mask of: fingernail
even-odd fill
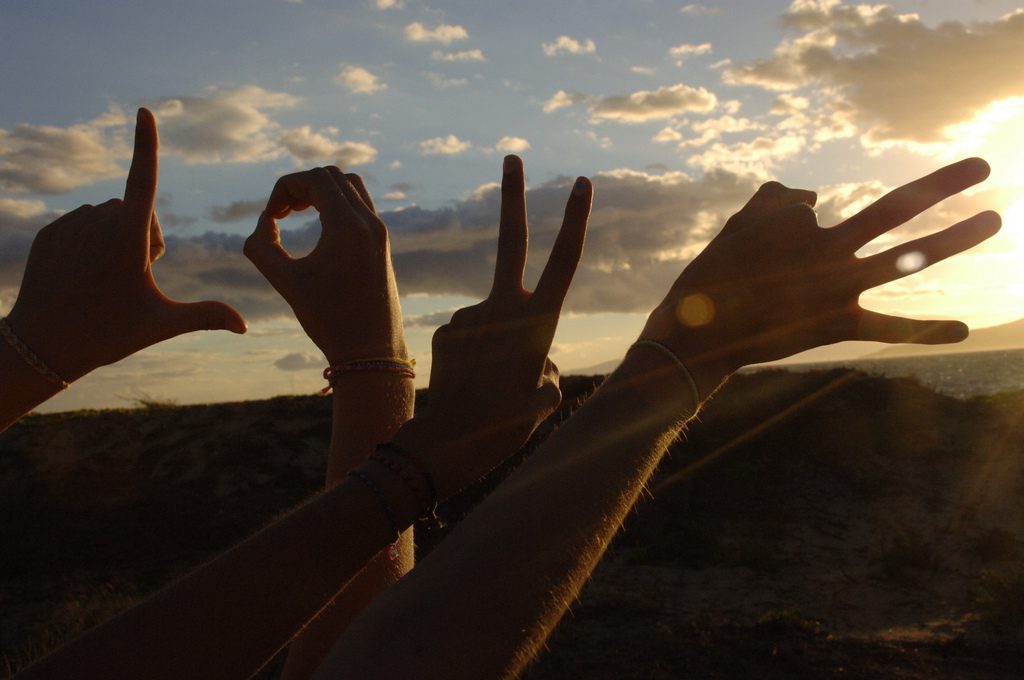
[[[581,195],[585,193],[587,189],[587,183],[586,178],[582,177],[578,177],[573,187],[572,192],[575,195]]]
[[[516,157],[512,155],[509,155],[504,158],[503,165],[503,173],[512,173],[515,169],[515,159]]]

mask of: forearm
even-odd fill
[[[414,572],[383,595],[356,620],[315,677],[399,677],[415,667],[419,677],[514,677],[534,654],[576,597],[667,448],[696,406],[679,369],[656,353],[633,351],[597,391],[536,453],[483,503]]]
[[[401,375],[382,373],[352,373],[336,383],[333,398],[332,434],[326,481],[328,488],[344,480],[349,471],[367,459],[373,452],[376,444],[389,441],[399,427],[412,417],[415,393],[410,379]],[[322,612],[291,644],[282,677],[286,680],[309,677],[350,623],[378,594],[394,583],[413,566],[413,536],[410,528],[398,543],[398,557],[392,561],[386,550],[377,554],[355,578],[351,579]]]
[[[8,343],[0,339],[0,433],[35,407],[49,399],[61,391],[60,387],[46,378],[30,366],[26,362]]]
[[[18,676],[26,679],[63,677],[117,679],[145,678],[175,680],[182,678],[221,680],[249,677],[290,640],[371,557],[394,539],[393,529],[382,512],[379,498],[357,479],[351,478],[298,508],[254,536],[136,606],[54,652]],[[405,501],[407,491],[378,470],[371,470],[398,523],[409,527],[417,512],[415,500]]]

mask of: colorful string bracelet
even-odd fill
[[[19,355],[27,364],[51,382],[59,386],[61,390],[67,389],[70,385],[55,372],[32,351],[13,331],[6,318],[1,318],[0,323],[0,335]]]
[[[326,368],[323,373],[324,379],[328,381],[328,386],[321,391],[323,395],[329,394],[336,385],[336,380],[345,373],[360,372],[382,372],[398,374],[411,379],[417,377],[414,369],[415,359],[387,358],[371,358],[347,362]]]

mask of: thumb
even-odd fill
[[[243,247],[243,253],[257,268],[264,276],[270,279],[273,272],[283,264],[292,259],[282,245],[280,239],[280,232],[275,219],[264,210],[260,215],[255,231],[246,240]]]
[[[170,332],[170,337],[201,330],[226,330],[239,334],[244,334],[247,329],[247,325],[240,313],[232,307],[219,301],[203,301],[191,303],[182,303],[174,302],[167,308],[164,328]]]

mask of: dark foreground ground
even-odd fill
[[[1022,678],[1024,670],[1024,392],[952,401],[912,382],[834,370],[801,374],[774,371],[739,376],[729,384],[660,468],[648,499],[641,504],[528,678],[645,678]],[[139,409],[30,417],[0,436],[0,673],[8,672],[98,622],[255,530],[315,491],[321,483],[329,433],[329,400],[313,397],[190,407],[149,406]],[[426,554],[515,463],[443,507],[444,526],[418,529],[418,545]],[[577,404],[599,380],[565,378],[566,412]],[[261,677],[275,678],[274,663]]]

